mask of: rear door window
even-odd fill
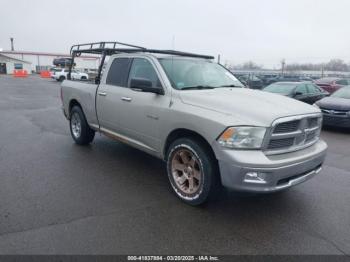
[[[127,83],[128,75],[130,67],[131,59],[129,58],[116,58],[112,63],[109,70],[106,81],[106,84],[111,85],[122,87],[127,87]]]

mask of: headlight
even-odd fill
[[[257,149],[261,148],[264,137],[266,132],[266,128],[262,127],[252,127],[243,126],[239,127],[231,127],[226,129],[221,135],[218,139],[219,144],[225,147],[231,148],[252,149]]]
[[[350,117],[350,111],[348,111],[347,114],[348,117]]]

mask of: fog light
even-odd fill
[[[263,184],[267,183],[266,178],[266,173],[254,172],[249,172],[245,174],[244,182],[248,183],[252,183]]]

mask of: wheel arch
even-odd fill
[[[163,151],[163,158],[165,159],[170,146],[176,139],[183,138],[192,138],[202,143],[206,148],[211,155],[216,159],[217,159],[215,153],[210,144],[204,136],[195,131],[189,129],[183,128],[179,128],[174,130],[169,133],[164,144]]]
[[[79,104],[78,100],[73,98],[73,99],[70,100],[68,109],[69,111],[68,110],[68,115],[70,118],[70,113],[73,107],[76,106],[80,107],[83,112],[84,112],[82,107],[80,103]]]

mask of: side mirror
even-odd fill
[[[304,94],[302,92],[298,92],[298,91],[294,93],[294,97],[299,96]]]
[[[142,92],[146,92],[158,94],[163,94],[163,90],[161,88],[157,87],[152,87],[152,81],[148,80],[150,79],[140,78],[132,78],[130,81],[130,88],[142,91]]]

